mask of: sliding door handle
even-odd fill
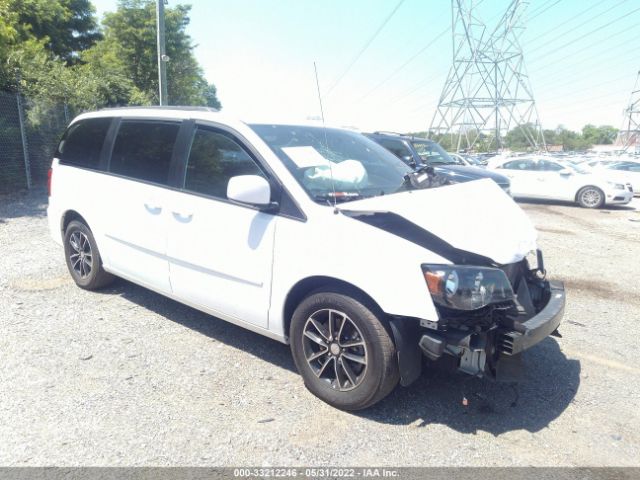
[[[162,207],[152,202],[145,202],[144,205],[145,209],[150,213],[156,215],[162,212]]]

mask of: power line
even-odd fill
[[[588,20],[569,30],[555,37],[543,44],[538,46],[532,50],[528,50],[528,55],[536,51],[541,49],[543,47],[555,42],[559,39],[567,35],[589,23],[596,19],[600,18],[603,15],[616,8],[620,5],[628,1],[629,0],[622,0],[613,6],[603,12],[601,12],[597,15],[588,19]]]
[[[609,98],[615,96],[619,96],[622,94],[617,91],[595,97],[590,98],[590,100],[597,100],[605,98]],[[578,106],[565,111],[571,112],[585,109],[584,105],[576,105]],[[562,110],[564,107],[560,105],[546,109],[548,111],[555,111]],[[604,105],[610,105],[611,102],[601,104]]]
[[[557,4],[562,0],[556,0],[553,4],[541,11],[540,10],[542,9],[548,4],[552,2],[554,0],[547,0],[547,1],[540,5],[531,12],[531,16],[532,15],[529,19],[529,21],[533,20],[533,19],[538,17],[538,16]],[[536,13],[539,12],[540,11],[540,13]]]
[[[560,24],[556,25],[550,29],[536,36],[536,42],[543,38],[552,33],[557,31],[560,28],[565,28],[567,24],[574,22],[574,21],[595,8],[606,2],[608,0],[602,0],[598,2],[583,10],[579,13],[566,20],[562,21]]]
[[[588,57],[591,60],[595,60],[600,58],[606,54],[607,56],[605,60],[610,66],[612,62],[630,55],[627,51],[620,52],[621,54],[613,56],[609,55],[611,51],[615,51],[619,47],[634,41],[640,40],[640,37],[637,36],[631,39],[626,39],[621,43],[617,44],[614,46],[609,46],[604,50],[597,53],[590,53]],[[569,64],[562,68],[557,69],[555,75],[547,76],[543,77],[545,81],[537,85],[538,88],[552,85],[556,86],[556,80],[562,78],[567,78],[566,70],[574,68],[572,64]],[[594,63],[591,68],[582,71],[581,73],[589,72],[596,69],[602,69],[602,63]],[[573,56],[570,55],[560,60],[551,62],[547,64],[552,66],[560,61]],[[638,28],[634,24],[633,28]]]
[[[615,83],[628,78],[627,74],[623,75],[623,76],[593,85],[589,85],[588,87],[575,90],[571,90],[570,94],[558,95],[550,98],[542,96],[540,99],[548,102],[553,100],[570,98],[577,94],[590,90],[594,88]],[[560,86],[571,85],[573,82],[569,83]]]
[[[392,100],[393,103],[398,102],[408,97],[415,92],[419,90],[430,84],[431,81],[444,76],[445,74],[441,73],[437,73],[426,77],[422,80],[413,88],[409,91],[404,92],[404,93]]]
[[[387,82],[401,71],[429,48],[438,40],[451,31],[451,27],[449,26],[429,41],[426,45],[422,47],[413,55],[410,58],[397,68],[387,77],[362,96],[358,101],[362,101]],[[481,4],[486,0],[480,0],[476,5],[477,8]],[[491,18],[491,22],[502,14],[499,14]],[[560,1],[562,0],[556,0],[556,3]],[[554,0],[546,0],[550,2]]]
[[[602,39],[599,39],[594,42],[587,45],[582,48],[571,53],[565,56],[558,59],[555,59],[549,62],[549,55],[543,55],[533,58],[535,59],[529,63],[534,64],[541,60],[545,60],[545,67],[561,62],[577,54],[589,49],[594,46],[602,43]],[[608,39],[609,40],[621,34],[633,29],[637,29],[637,25],[633,24],[627,28],[622,30],[618,30],[617,32],[609,36]],[[609,53],[613,50],[619,46],[623,45],[629,41],[628,39],[623,42],[613,47],[607,46],[606,52]],[[592,53],[589,58],[593,58]]]
[[[343,72],[331,86],[327,91],[326,95],[328,96],[342,80],[344,78],[354,65],[369,47],[375,39],[399,9],[405,0],[399,0],[395,7],[364,45],[358,52],[347,67]]]
[[[451,28],[448,27],[431,40],[428,44],[423,47],[399,67],[394,70],[391,74],[362,96],[359,100],[360,101],[367,97],[387,82],[401,71],[407,66],[411,63],[419,56],[430,47],[438,40],[449,32]]]
[[[621,20],[626,18],[630,15],[638,11],[640,11],[640,7],[619,17],[606,24],[599,27],[577,38],[558,48],[559,49],[566,48],[566,47],[575,43],[582,39],[607,27]]]

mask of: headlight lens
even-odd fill
[[[421,265],[427,285],[435,304],[453,309],[470,311],[478,309],[494,303],[498,303],[514,299],[514,294],[508,279],[503,271],[495,268],[453,265]]]
[[[618,190],[624,190],[625,188],[624,184],[622,184],[614,182],[606,182],[615,189]]]

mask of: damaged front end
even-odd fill
[[[545,278],[541,255],[538,251],[536,268],[531,268],[527,259],[496,268],[455,265],[422,265],[426,282],[439,314],[439,322],[419,321],[411,322],[392,320],[392,327],[395,338],[404,337],[398,346],[402,384],[407,385],[419,375],[420,365],[416,365],[416,357],[423,355],[434,362],[444,357],[454,357],[458,370],[474,376],[484,376],[503,381],[514,381],[519,375],[521,353],[550,335],[559,335],[557,329],[564,313],[565,299],[564,286],[559,282],[549,282]]]

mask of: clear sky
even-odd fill
[[[320,114],[313,63],[317,64],[326,121],[332,124],[355,127],[365,130],[417,131],[428,129],[450,65],[452,55],[450,0],[404,0],[387,22],[400,0],[199,0],[181,1],[169,0],[169,7],[181,2],[192,5],[189,33],[197,46],[195,52],[208,80],[216,85],[225,112],[247,119],[289,118],[302,120]],[[621,126],[623,113],[640,67],[640,0],[530,0],[527,20],[521,39],[527,68],[543,126],[551,129],[561,124],[577,130],[587,123]],[[508,6],[510,0],[485,0],[478,7],[478,16],[491,27]],[[93,0],[99,16],[116,8],[117,0]]]

